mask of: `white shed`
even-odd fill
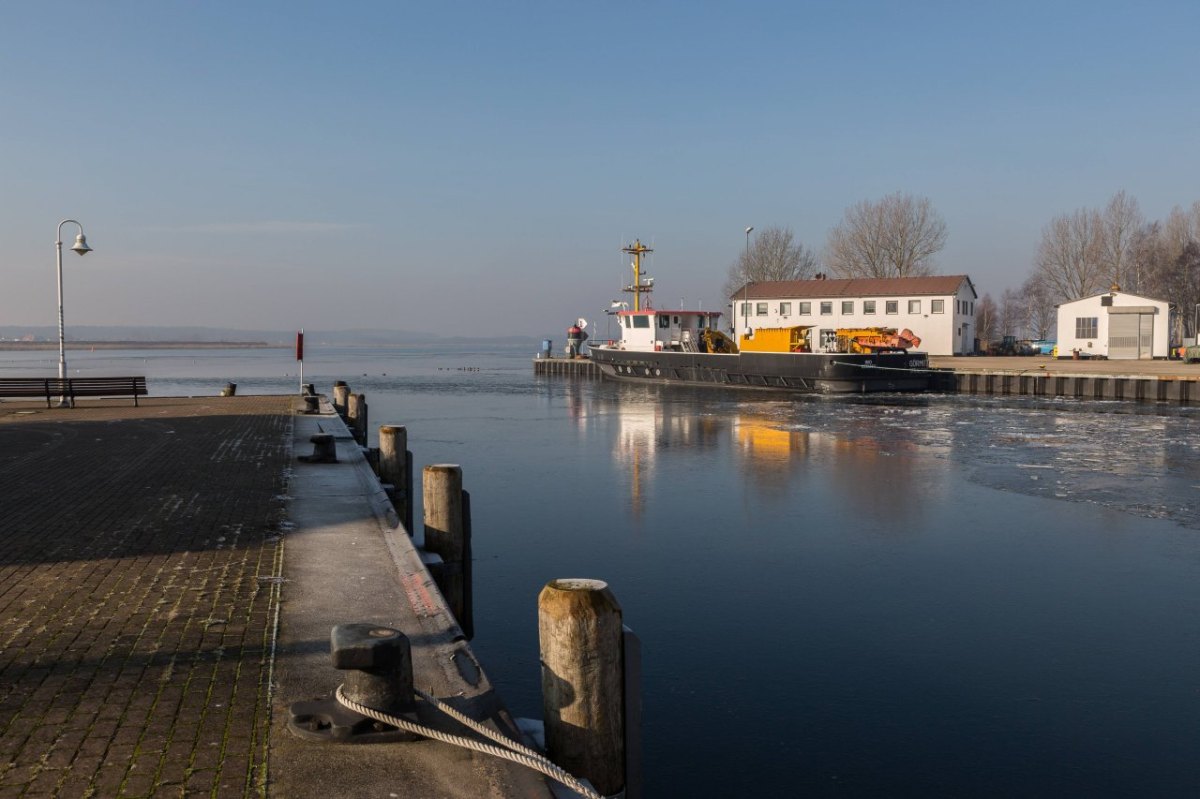
[[[1114,288],[1108,292],[1064,303],[1057,307],[1057,345],[1059,358],[1071,358],[1076,350],[1084,357],[1105,357],[1111,359],[1136,359],[1167,358],[1169,353],[1169,303],[1122,292]]]

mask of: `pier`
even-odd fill
[[[539,357],[533,359],[535,375],[542,375],[597,379],[601,378],[601,372],[598,366],[587,357],[571,358],[549,358]]]
[[[84,400],[68,410],[25,401],[0,403],[0,487],[0,794],[7,796],[299,796],[544,797],[576,795],[543,775],[554,765],[529,767],[529,759],[541,756],[524,730],[538,727],[512,719],[469,644],[470,508],[459,466],[428,467],[457,478],[425,485],[426,528],[458,541],[427,553],[412,538],[412,454],[404,450],[403,427],[387,431],[388,452],[365,448],[366,400],[341,386],[350,425],[323,395],[144,398],[138,408],[123,400]],[[613,759],[577,736],[571,743],[608,763],[606,788],[622,787],[626,770],[612,774]],[[382,710],[419,733],[349,711],[354,701]],[[463,744],[480,743],[529,753],[520,764]],[[558,658],[613,658],[612,653],[560,652]],[[547,715],[547,736],[553,752],[555,719]],[[539,624],[531,605],[529,625]]]

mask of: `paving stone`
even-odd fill
[[[0,752],[8,765],[0,776],[0,796],[175,796],[209,794],[219,784],[221,796],[258,795],[246,774],[259,772],[264,754],[255,734],[267,721],[265,704],[254,699],[265,691],[268,664],[261,647],[269,639],[276,593],[262,589],[258,577],[275,575],[290,451],[291,397],[144,399],[139,407],[104,399],[72,409],[48,409],[17,403],[0,403],[0,676]]]

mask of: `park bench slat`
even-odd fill
[[[45,399],[49,408],[53,396],[65,396],[71,399],[82,396],[132,396],[138,406],[138,397],[148,395],[145,376],[111,377],[88,376],[62,379],[57,377],[45,378],[0,377],[0,397],[20,398],[25,397],[41,397]]]

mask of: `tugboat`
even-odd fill
[[[718,329],[720,312],[655,309],[647,297],[653,290],[653,278],[642,278],[642,256],[653,251],[638,240],[621,250],[632,256],[633,282],[622,291],[633,294],[633,308],[622,302],[616,313],[621,339],[589,342],[590,356],[605,377],[624,381],[783,390],[813,393],[847,393],[925,391],[932,387],[927,353],[908,350],[920,346],[920,339],[907,330],[898,332],[888,328],[822,330],[814,347],[814,327],[802,325],[753,330],[736,343]]]

